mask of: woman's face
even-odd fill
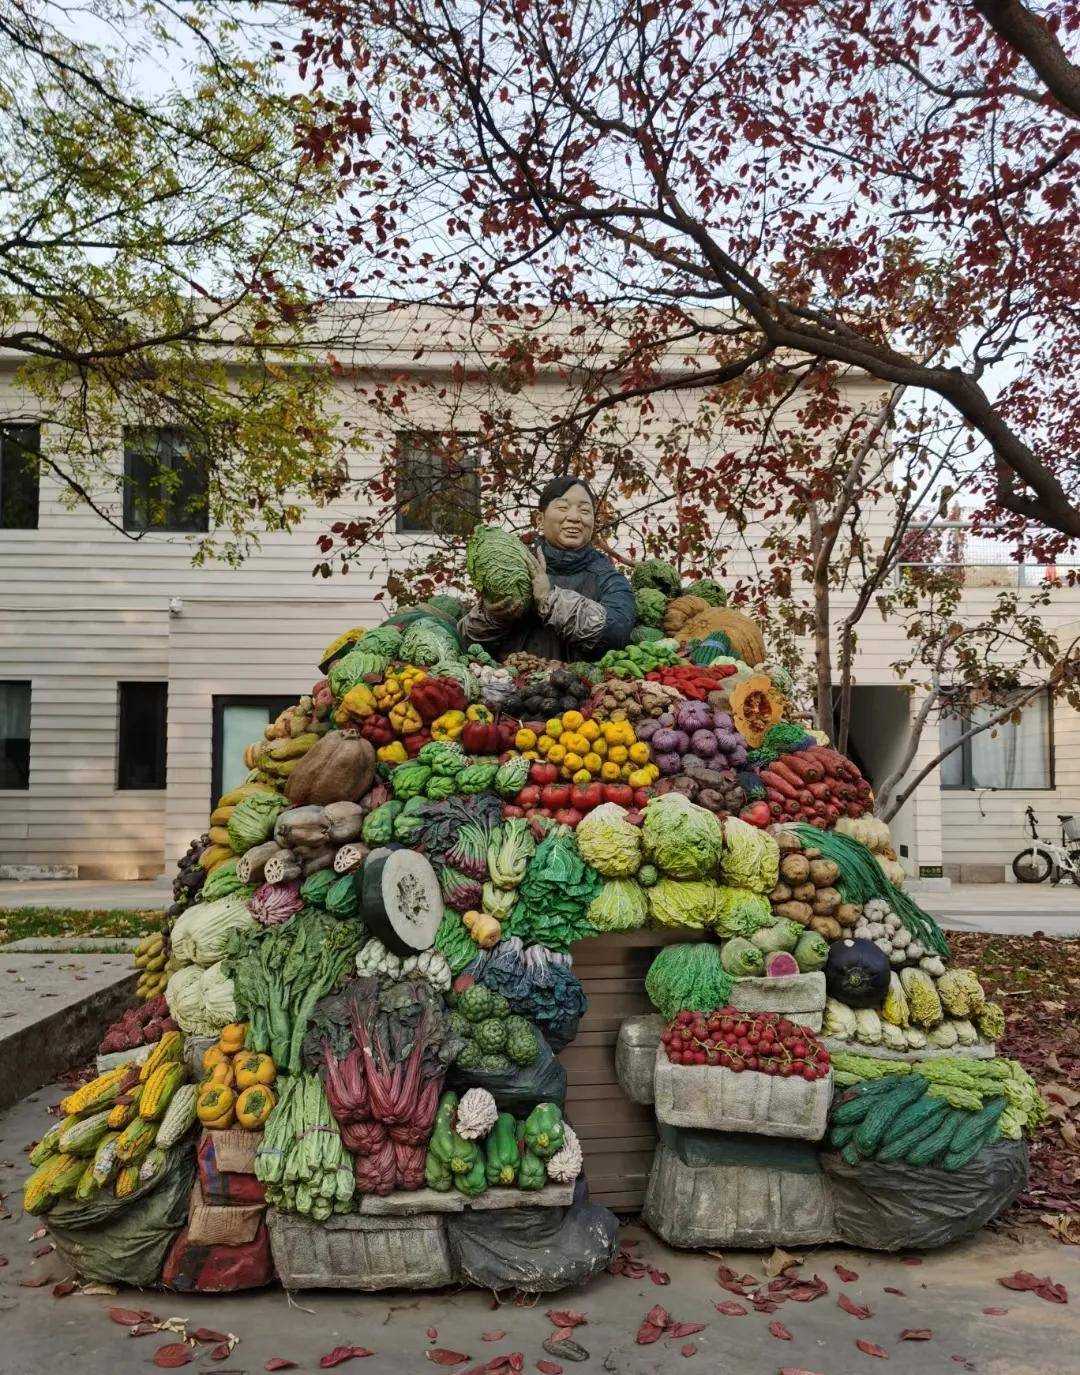
[[[541,526],[544,539],[554,547],[569,550],[582,549],[590,543],[594,526],[594,509],[588,492],[582,485],[575,485],[562,495],[551,501],[541,514]]]

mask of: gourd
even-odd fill
[[[481,1088],[472,1088],[465,1093],[458,1106],[456,1117],[456,1130],[459,1136],[469,1141],[474,1141],[486,1136],[498,1120],[498,1111],[494,1098],[488,1090]]]
[[[579,1141],[574,1130],[564,1123],[563,1127],[564,1145],[546,1162],[546,1171],[548,1178],[560,1183],[571,1183],[579,1176],[583,1166],[583,1155]]]
[[[310,804],[330,804],[358,800],[370,789],[374,780],[377,761],[375,751],[370,742],[354,731],[343,730],[326,733],[304,756],[286,782],[285,793],[289,803],[295,806]],[[354,839],[354,835],[341,835],[340,840]]]
[[[498,1113],[495,1125],[488,1138],[485,1153],[486,1182],[492,1187],[509,1187],[516,1183],[520,1164],[515,1121],[511,1113]]]
[[[477,945],[484,949],[491,949],[500,942],[502,934],[501,922],[489,914],[473,911],[467,911],[463,917],[463,923]]]

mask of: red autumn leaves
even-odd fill
[[[704,1331],[705,1324],[697,1323],[679,1322],[673,1319],[666,1309],[661,1305],[655,1305],[648,1312],[639,1327],[635,1340],[638,1345],[648,1345],[659,1341],[661,1337],[682,1338]]]

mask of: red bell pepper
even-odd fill
[[[431,734],[429,730],[425,729],[403,737],[402,742],[407,752],[411,757],[415,757],[423,746],[431,742]]]
[[[449,679],[427,677],[413,684],[409,691],[409,699],[425,724],[429,724],[445,712],[453,710],[464,710],[466,706],[464,691],[457,682]]]
[[[396,737],[396,733],[386,713],[374,713],[361,720],[359,727],[359,734],[377,748],[391,743]]]
[[[492,722],[467,721],[461,731],[460,741],[463,748],[470,755],[482,756],[496,754],[499,748],[499,728]]]

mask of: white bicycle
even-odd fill
[[[1051,843],[1038,835],[1038,824],[1032,806],[1027,806],[1026,811],[1027,822],[1033,839],[1012,861],[1012,870],[1018,882],[1027,884],[1049,881],[1056,884],[1067,878],[1080,887],[1080,822],[1072,816],[1057,815],[1061,826],[1061,843]]]

